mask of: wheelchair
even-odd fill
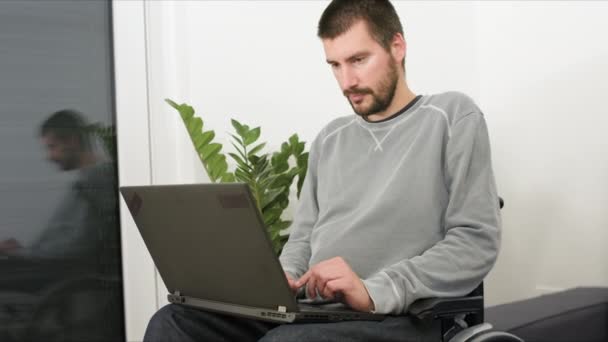
[[[494,330],[491,324],[484,321],[484,311],[483,284],[480,284],[472,293],[465,297],[443,298],[436,298],[422,299],[415,302],[410,307],[409,314],[413,316],[415,320],[423,324],[431,324],[437,329],[441,331],[441,342],[523,342],[523,340],[516,336],[506,332]]]
[[[122,303],[122,279],[115,260],[102,264],[98,261],[79,261],[64,259],[43,259],[23,258],[25,259],[4,260],[4,270],[11,276],[2,280],[0,288],[0,341],[119,341],[124,339],[124,322]]]
[[[441,331],[441,342],[523,342],[523,340],[512,334],[506,332],[494,330],[491,324],[484,322],[484,311],[483,282],[468,295],[463,297],[445,298],[435,298],[421,299],[415,302],[410,306],[409,313],[417,321],[422,324],[428,324],[433,325],[436,329]],[[502,209],[504,205],[503,199],[499,197],[499,207]]]

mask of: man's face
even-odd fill
[[[384,111],[389,107],[392,102],[399,79],[400,68],[397,61],[393,55],[374,40],[368,31],[367,26],[362,20],[352,26],[347,32],[333,39],[324,39],[323,43],[327,61],[332,67],[335,76],[343,93],[347,98],[356,114],[364,117]]]
[[[78,166],[78,143],[76,138],[69,138],[61,139],[52,133],[48,133],[42,136],[42,141],[47,151],[47,159],[57,164],[62,170],[66,171],[76,169]]]

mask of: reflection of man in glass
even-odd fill
[[[119,273],[118,230],[115,172],[113,164],[95,152],[92,127],[87,124],[81,114],[72,110],[62,110],[54,113],[42,123],[39,133],[49,160],[58,165],[62,171],[77,171],[76,179],[71,183],[41,235],[31,246],[24,246],[15,239],[7,239],[0,242],[0,254],[9,255],[0,260],[0,295],[15,292],[31,293],[38,301],[33,317],[12,313],[4,318],[0,316],[0,340],[6,340],[1,331],[5,329],[17,340],[81,340],[69,334],[78,332],[88,336],[87,340],[108,340],[108,336],[121,336],[120,307],[114,303],[118,296]],[[30,317],[29,329],[18,329],[21,317]],[[0,300],[0,306],[19,304],[19,298],[12,300],[10,295],[6,304]],[[98,324],[102,317],[107,320],[114,319],[110,325]],[[38,321],[44,321],[47,325],[40,325]]]
[[[104,162],[93,150],[90,131],[82,115],[72,110],[62,110],[52,114],[40,127],[40,136],[47,152],[48,159],[64,171],[78,170],[77,178],[68,190],[42,234],[32,246],[25,247],[13,238],[0,241],[0,253],[12,255],[20,255],[25,257],[70,259],[77,258],[83,261],[92,258],[96,258],[103,249],[104,241],[109,238],[112,243],[119,243],[114,238],[117,233],[115,182],[115,173],[112,163]]]

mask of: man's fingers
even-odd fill
[[[341,278],[339,274],[333,274],[329,271],[325,273],[327,274],[320,275],[318,278],[316,287],[319,294],[324,298],[329,299],[333,298],[333,292],[332,294],[330,290],[330,295],[329,297],[326,293],[327,283],[336,279]]]
[[[295,283],[295,284],[298,288],[306,284],[311,275],[311,271],[309,269],[305,274],[300,277]]]
[[[306,284],[307,297],[311,299],[313,299],[317,297],[317,293],[318,279],[313,275],[312,275]]]
[[[10,238],[2,241],[0,241],[0,250],[8,252],[21,248],[22,248],[21,244],[15,239],[14,238]]]
[[[322,278],[319,277],[319,267],[315,266],[306,272],[296,283],[298,287],[306,285],[306,293],[307,297],[313,299],[317,297],[317,288],[323,285],[324,282]]]
[[[345,290],[347,282],[345,278],[341,278],[337,279],[331,280],[327,282],[324,291],[324,293],[331,297],[331,299],[341,300],[343,296],[343,291]]]
[[[290,278],[287,278],[289,287],[290,287],[292,291],[295,291],[299,288],[296,285],[294,280]]]
[[[327,282],[336,279],[347,277],[352,272],[347,264],[340,258],[334,258],[321,262],[315,265],[304,274],[301,278],[296,281],[296,286],[299,287],[306,285],[306,293],[308,298],[316,298],[318,294],[326,298],[325,288]],[[334,297],[333,294],[329,297]]]
[[[337,280],[331,280],[326,283],[324,287],[321,291],[323,298],[328,299],[333,299],[337,296],[336,295],[335,291],[339,288],[335,285],[340,281],[336,279]]]
[[[312,275],[309,281],[307,286],[310,290],[313,297],[317,297],[317,294],[325,298],[333,298],[333,293],[328,297],[325,291],[328,282],[337,279],[343,278],[342,272],[335,272],[335,270],[329,269],[324,269],[322,270],[317,270],[316,272],[312,272]]]
[[[316,279],[313,274],[312,269],[309,269],[303,276],[298,279],[295,283],[296,288],[299,288],[305,285],[306,285],[306,294],[308,298],[312,298],[316,297],[315,289],[316,283]]]
[[[289,273],[285,272],[284,273],[284,274],[288,282],[289,287],[293,290],[295,290],[298,288],[295,285],[295,281]]]

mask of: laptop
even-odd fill
[[[207,184],[136,186],[122,186],[120,190],[139,231],[169,292],[168,297],[169,302],[216,312],[278,323],[307,322],[331,322],[351,320],[383,320],[384,315],[353,311],[341,303],[309,304],[299,303],[289,286],[278,258],[275,254],[250,190],[245,183],[215,183]]]

